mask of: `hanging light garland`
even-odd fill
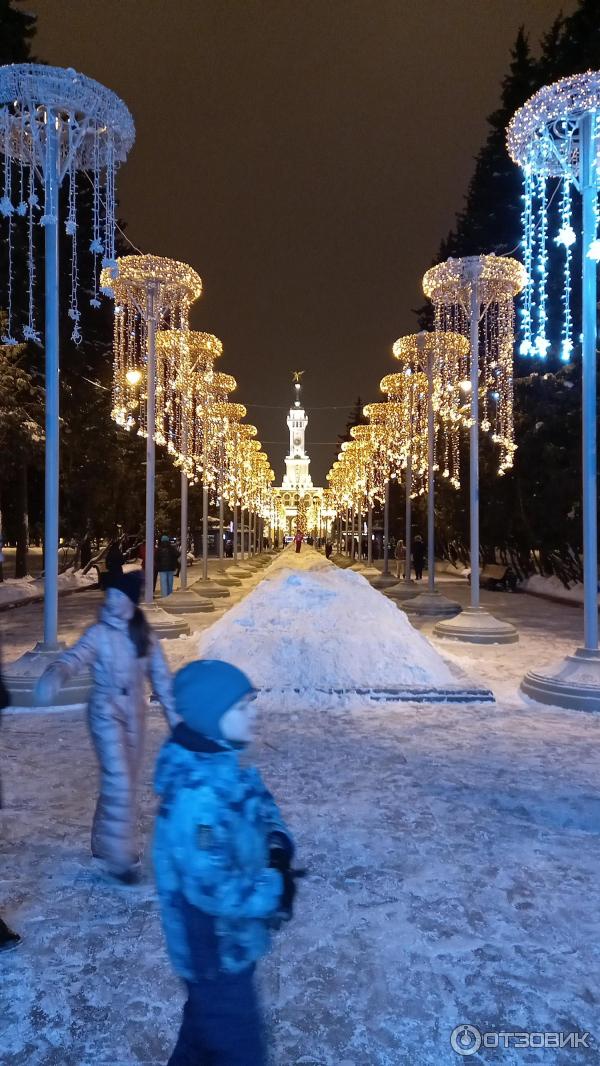
[[[469,334],[474,299],[478,321],[479,389],[481,413],[480,428],[490,435],[499,450],[499,473],[503,474],[512,467],[516,446],[514,440],[513,395],[514,298],[524,287],[527,281],[524,266],[515,259],[487,255],[448,260],[428,270],[423,279],[424,294],[433,302],[436,334],[458,333]],[[453,385],[468,391],[470,384],[466,375],[464,381],[454,381]],[[470,416],[465,413],[464,424],[470,426]],[[463,364],[459,361],[459,373],[463,372]]]
[[[3,155],[0,197],[0,232],[7,256],[7,288],[2,298],[6,311],[6,328],[1,342],[16,345],[18,331],[23,339],[42,343],[36,308],[40,302],[36,296],[35,229],[57,222],[59,187],[67,181],[67,215],[64,226],[71,245],[71,279],[68,314],[72,321],[71,338],[78,345],[82,340],[79,305],[81,291],[77,241],[78,221],[78,201],[77,172],[86,171],[92,184],[92,241],[90,245],[92,276],[85,284],[91,306],[98,307],[98,261],[107,268],[115,265],[115,175],[119,164],[125,160],[136,136],[132,116],[118,96],[97,82],[72,70],[34,64],[17,64],[0,67],[0,151]],[[18,330],[15,318],[13,281],[15,242],[20,239],[27,250],[27,319]]]
[[[425,332],[403,336],[395,342],[392,349],[394,357],[401,363],[404,373],[425,375],[427,379],[427,393],[431,387],[434,416],[434,471],[440,470],[443,476],[457,490],[460,486],[460,435],[464,420],[463,414],[464,400],[459,384],[469,377],[469,343],[466,337],[460,333],[449,331],[445,333]]]
[[[600,74],[595,71],[563,79],[540,90],[515,114],[507,129],[507,146],[511,158],[522,167],[524,188],[522,218],[524,264],[530,278],[524,297],[520,354],[545,358],[551,348],[546,329],[547,280],[549,265],[547,242],[550,224],[546,191],[549,182],[554,182],[553,199],[558,191],[558,226],[552,241],[564,251],[561,337],[559,354],[563,363],[571,360],[575,348],[571,302],[573,251],[577,243],[577,235],[572,224],[572,190],[580,190],[580,118],[590,113],[593,124],[593,159],[598,159],[599,146],[597,113],[600,108]],[[583,253],[596,261],[600,260],[600,241],[598,237],[598,195],[596,191],[595,202],[595,236]],[[536,298],[537,304],[537,336],[533,336]]]
[[[428,387],[427,376],[419,370],[409,369],[401,373],[388,374],[380,381],[380,389],[400,412],[399,417],[398,439],[402,441],[400,452],[403,468],[409,456],[411,460],[412,495],[420,495],[426,490],[427,478],[427,395]]]

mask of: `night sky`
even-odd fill
[[[334,442],[357,395],[377,400],[379,378],[394,369],[390,348],[395,338],[417,327],[411,309],[422,303],[420,281],[462,202],[477,151],[486,135],[485,116],[497,106],[500,85],[519,24],[524,23],[535,44],[562,8],[567,14],[575,5],[567,0],[28,0],[27,8],[38,13],[37,56],[53,64],[74,67],[120,93],[134,115],[138,138],[117,182],[121,210],[129,237],[142,251],[189,261],[204,279],[205,292],[192,311],[192,326],[218,334],[226,346],[221,368],[236,375],[240,386],[234,398],[245,403],[280,479],[287,442],[285,415],[291,399],[290,371],[305,368],[304,402],[310,417],[308,436],[314,482],[321,485],[334,457]]]

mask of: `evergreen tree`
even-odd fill
[[[28,525],[28,473],[32,464],[40,465],[43,439],[43,412],[44,392],[27,369],[27,347],[23,345],[13,346],[0,346],[0,476],[0,540],[3,532],[3,505],[2,496],[6,494],[5,487],[10,485],[10,494],[4,509],[7,514],[7,525],[14,524],[17,548],[16,563],[16,577],[24,577],[27,571]],[[0,568],[0,581],[3,576]]]
[[[524,559],[534,551],[541,566],[552,565],[551,560],[580,550],[580,421],[581,381],[579,364],[563,367],[558,361],[562,281],[553,261],[562,259],[561,251],[550,242],[549,334],[554,344],[543,372],[535,361],[515,356],[515,413],[517,450],[514,469],[501,479],[496,476],[497,458],[488,438],[481,436],[481,536],[484,555],[490,556],[495,548],[510,549]],[[521,173],[507,155],[505,129],[516,110],[539,88],[564,77],[600,67],[600,0],[580,0],[574,13],[556,19],[541,43],[539,56],[533,56],[524,28],[520,29],[511,53],[510,67],[502,83],[499,108],[488,117],[489,133],[477,159],[462,211],[458,213],[455,227],[441,243],[436,263],[447,258],[492,252],[518,256],[521,237]],[[468,473],[464,470],[460,493],[453,493],[441,484],[438,495],[440,541],[450,550],[462,553],[468,527],[467,491]],[[575,335],[579,333],[580,272],[574,268],[572,302]],[[428,305],[418,311],[421,327],[432,328],[432,310]],[[574,203],[575,229],[580,205],[576,198]]]

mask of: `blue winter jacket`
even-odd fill
[[[161,913],[169,954],[176,973],[190,981],[213,977],[220,971],[235,973],[248,968],[269,949],[269,922],[277,913],[283,886],[281,874],[268,866],[270,842],[275,839],[293,853],[291,838],[275,802],[255,768],[241,765],[238,752],[225,741],[213,742],[180,723],[159,754],[154,786],[161,799],[156,821],[153,854]]]

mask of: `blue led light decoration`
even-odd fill
[[[513,160],[539,182],[553,180],[560,186],[559,211],[560,224],[555,239],[558,246],[564,248],[563,279],[563,319],[561,354],[562,360],[571,361],[573,354],[571,295],[571,267],[575,251],[581,264],[582,278],[582,469],[584,606],[584,646],[556,666],[542,672],[530,671],[521,685],[527,695],[542,702],[567,707],[600,711],[600,650],[598,646],[598,616],[597,481],[596,461],[597,447],[596,409],[597,264],[600,259],[600,242],[598,231],[600,72],[588,72],[561,80],[538,91],[514,116],[507,130],[507,148]],[[574,193],[579,193],[582,201],[581,234],[573,228],[571,200]]]
[[[534,184],[531,168],[527,165],[523,170],[522,212],[521,217],[523,232],[522,246],[523,250],[523,260],[527,276],[527,280],[523,294],[523,301],[521,311],[521,327],[522,339],[519,350],[521,356],[531,356],[533,352],[533,332],[534,296],[535,290],[533,272],[533,266],[535,242],[534,212],[533,208],[534,192]]]

